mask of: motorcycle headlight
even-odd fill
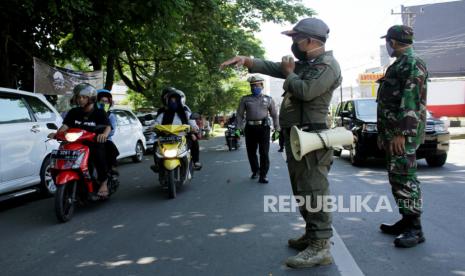
[[[377,125],[375,124],[364,124],[363,126],[363,130],[369,132],[376,132],[377,130]]]
[[[74,142],[80,138],[83,134],[83,132],[78,132],[76,133],[66,133],[65,135],[65,139],[69,142]]]
[[[444,132],[448,129],[446,128],[444,123],[439,123],[441,124],[435,124],[433,128],[434,131],[437,132]]]
[[[177,153],[178,150],[176,149],[168,149],[164,151],[164,156],[167,158],[172,158],[176,157]]]

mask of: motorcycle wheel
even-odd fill
[[[77,185],[77,181],[71,181],[71,182],[58,186],[55,195],[55,212],[57,219],[61,222],[65,222],[69,221],[72,217],[74,212],[75,206],[75,198]]]
[[[168,184],[167,182],[168,188],[168,195],[170,199],[172,199],[176,198],[176,187],[175,174],[175,170],[172,170],[168,172]]]

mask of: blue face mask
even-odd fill
[[[256,96],[261,94],[262,90],[262,88],[260,87],[256,87],[258,86],[252,88],[252,94]]]
[[[169,107],[169,109],[174,111],[178,109],[178,104],[175,102],[169,102],[168,109]]]

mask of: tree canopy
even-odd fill
[[[58,65],[71,64],[80,70],[105,70],[105,87],[110,90],[115,80],[121,80],[134,92],[142,95],[155,106],[159,105],[160,90],[165,86],[174,86],[184,91],[190,108],[211,114],[232,109],[241,95],[248,89],[236,79],[234,71],[218,71],[218,65],[227,58],[237,54],[263,57],[264,50],[254,35],[259,30],[261,22],[295,22],[299,17],[312,15],[314,11],[303,6],[299,0],[162,0],[131,1],[127,0],[104,0],[100,1],[82,0],[5,0],[0,3],[0,13],[3,22],[0,28],[0,86],[32,90],[33,85],[32,56],[38,57],[51,64]]]

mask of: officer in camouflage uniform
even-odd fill
[[[255,179],[259,173],[259,183],[267,184],[269,182],[267,176],[270,163],[269,158],[270,136],[270,122],[268,114],[272,116],[275,131],[279,131],[279,124],[275,104],[272,97],[262,94],[264,79],[259,76],[252,76],[247,80],[250,84],[252,94],[242,97],[237,111],[236,124],[239,128],[244,129],[245,134],[246,146],[249,161],[252,172],[251,178]],[[258,147],[260,158],[260,164],[258,161],[257,152]],[[244,112],[245,114],[245,129],[243,126]]]
[[[379,146],[386,151],[387,168],[393,195],[403,219],[391,225],[385,224],[380,225],[381,232],[398,236],[393,243],[398,247],[412,247],[425,241],[422,230],[420,220],[422,209],[422,198],[420,184],[416,174],[417,168],[416,151],[424,139],[426,116],[427,83],[428,73],[425,63],[415,55],[412,47],[413,39],[413,31],[409,26],[397,25],[390,28],[385,36],[387,51],[391,57],[396,57],[395,62],[388,68],[384,77],[379,80],[377,119],[378,130],[379,134],[378,138]]]
[[[282,62],[272,62],[240,56],[231,59],[223,63],[222,67],[233,64],[246,66],[251,71],[285,79],[283,99],[281,106],[279,120],[284,136],[288,167],[291,183],[294,195],[310,198],[312,208],[316,208],[317,198],[329,195],[329,183],[327,178],[332,162],[333,151],[329,149],[322,149],[314,151],[304,156],[301,161],[295,160],[291,151],[289,135],[291,127],[297,126],[306,131],[314,131],[328,128],[327,123],[328,109],[334,90],[340,85],[342,80],[340,68],[331,51],[325,51],[325,43],[330,29],[322,20],[314,18],[307,18],[298,22],[291,31],[282,32],[291,37],[293,41],[291,49],[298,61],[294,62],[293,58],[283,57]],[[310,212],[303,206],[300,211],[306,223],[305,234],[299,238],[288,240],[289,246],[301,251],[298,255],[288,258],[286,264],[291,267],[297,268],[328,264],[332,263],[329,240],[332,235],[331,220],[331,214],[322,210],[318,212]]]

